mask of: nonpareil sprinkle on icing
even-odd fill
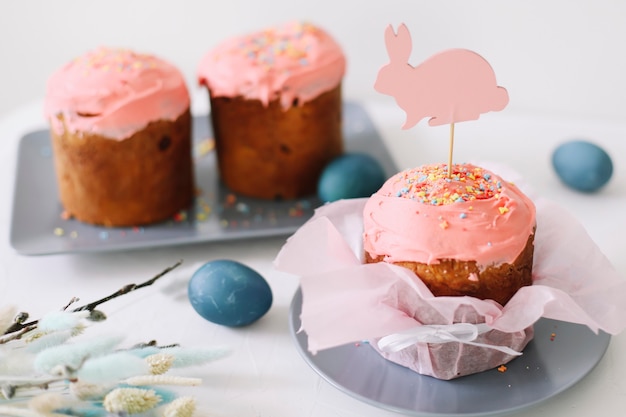
[[[190,100],[188,91],[183,77],[179,70],[167,62],[152,55],[137,53],[127,49],[100,47],[85,54],[69,62],[52,75],[48,80],[44,108],[45,117],[49,120],[53,129],[60,134],[66,129],[73,133],[85,132],[99,135],[116,140],[126,139],[152,122],[160,120],[174,120],[189,108]]]
[[[387,262],[399,262],[406,261],[432,264],[444,259],[475,260],[480,267],[513,262],[525,246],[535,227],[535,206],[515,185],[482,168],[469,164],[454,165],[449,178],[446,164],[433,164],[403,171],[390,178],[368,201],[364,209],[364,248],[372,257],[383,256]]]
[[[345,72],[345,58],[341,48],[331,36],[321,29],[309,23],[295,21],[239,37],[232,38],[220,44],[203,57],[198,69],[199,84],[208,86],[213,97],[241,97],[259,100],[265,105],[279,97],[283,108],[289,108],[297,98],[300,103],[312,100],[321,94],[338,86]]]
[[[440,164],[436,165],[429,165],[407,170],[394,177],[400,189],[395,192],[395,196],[407,198],[421,202],[436,205],[450,204],[459,202],[485,199],[499,196],[502,186],[502,181],[482,168],[468,165],[453,165],[452,174],[448,175],[447,165]]]

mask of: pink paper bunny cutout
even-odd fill
[[[402,129],[409,129],[426,117],[430,117],[428,124],[434,126],[478,119],[482,113],[502,110],[508,103],[509,99],[506,89],[497,85],[493,69],[486,60],[476,53],[465,49],[451,49],[435,54],[416,67],[411,66],[408,62],[412,48],[411,36],[406,25],[401,24],[396,35],[391,25],[385,30],[385,42],[390,62],[380,69],[375,85],[377,91],[394,97],[398,105],[406,112],[407,117]]]

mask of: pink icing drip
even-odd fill
[[[248,99],[258,99],[265,105],[280,96],[282,108],[289,108],[296,98],[301,103],[312,100],[321,94],[334,88],[340,83],[345,71],[346,62],[341,48],[332,37],[322,30],[308,23],[290,22],[281,26],[230,39],[219,45],[203,57],[198,68],[198,82],[210,89],[212,95],[229,97],[242,96]]]
[[[44,106],[45,117],[50,120],[52,129],[60,135],[66,128],[71,132],[86,132],[101,135],[114,140],[123,140],[145,127],[151,122],[161,120],[174,120],[189,108],[190,102],[189,94],[183,77],[179,70],[170,64],[154,56],[135,53],[129,50],[100,47],[68,63],[49,78]],[[56,117],[63,114],[63,123]]]
[[[378,192],[369,199],[364,209],[364,249],[372,256],[384,255],[387,262],[411,261],[431,264],[443,259],[475,260],[480,267],[513,262],[525,246],[529,235],[533,233],[535,222],[535,206],[515,185],[506,182],[492,173],[478,168],[482,174],[479,179],[444,182],[448,187],[435,187],[439,192],[432,191],[429,201],[422,201],[408,190],[406,178],[413,177],[416,170],[405,171],[389,179]],[[501,185],[493,196],[485,198],[450,199],[444,195],[450,189],[466,189],[483,181],[485,173],[492,183]],[[418,169],[436,172],[445,171],[445,164]],[[471,171],[478,167],[462,165]],[[430,179],[429,185],[437,184]]]

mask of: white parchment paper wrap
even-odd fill
[[[362,244],[362,213],[366,198],[334,202],[319,208],[313,217],[289,238],[275,260],[276,269],[299,276],[303,299],[301,318],[302,326],[308,337],[308,349],[312,352],[345,344],[369,340],[376,349],[380,338],[408,331],[424,325],[448,325],[459,322],[484,323],[492,330],[479,334],[473,342],[508,347],[520,352],[532,337],[532,325],[541,317],[586,325],[595,332],[601,330],[615,335],[626,327],[626,280],[620,276],[577,220],[561,207],[545,199],[535,199],[537,210],[537,225],[533,271],[533,285],[522,289],[503,307],[495,302],[468,297],[435,297],[414,273],[404,268],[386,263],[364,264]],[[396,352],[381,352],[386,358],[426,375],[447,379],[482,371],[505,363],[515,356],[494,349],[452,341],[441,343],[418,342]]]

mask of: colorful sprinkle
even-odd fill
[[[180,211],[174,215],[173,220],[176,222],[181,222],[187,220],[187,212],[185,211]]]
[[[215,140],[212,138],[206,138],[198,142],[194,149],[195,158],[196,157],[202,157],[208,154],[215,149]]]
[[[268,71],[272,71],[278,68],[284,67],[285,60],[289,61],[295,66],[306,66],[310,65],[309,51],[316,40],[315,38],[316,34],[319,30],[312,25],[307,23],[297,23],[295,29],[295,35],[289,30],[284,30],[281,28],[271,28],[254,34],[235,45],[234,51],[240,54],[258,66]]]
[[[245,214],[250,212],[250,209],[248,204],[242,202],[238,202],[235,207],[238,212],[243,213]]]
[[[160,64],[157,58],[153,56],[134,52],[128,49],[100,47],[74,60],[74,64],[82,68],[84,76],[90,76],[92,71],[109,72],[113,70],[119,73],[142,70],[144,68],[154,68],[159,66]]]
[[[480,200],[492,198],[499,198],[502,187],[500,181],[482,168],[459,164],[453,165],[452,173],[449,177],[446,164],[434,164],[420,167],[404,172],[397,177],[397,181],[401,182],[399,190],[395,192],[396,196],[410,199],[420,202],[438,206],[468,201]]]
[[[507,367],[504,365],[502,365],[497,368],[497,370],[502,373],[503,373],[507,371]]]
[[[301,209],[306,210],[311,208],[311,202],[308,200],[301,200],[296,203],[296,207]]]
[[[63,228],[58,227],[54,229],[53,233],[57,236],[63,236],[65,233]]]
[[[304,214],[303,210],[295,207],[293,207],[289,209],[288,215],[291,217],[300,217]]]
[[[237,200],[237,199],[236,195],[232,194],[229,194],[226,196],[225,203],[227,206],[231,206],[235,204]]]
[[[40,149],[40,156],[44,158],[48,158],[52,156],[52,148],[49,146],[42,146]]]

